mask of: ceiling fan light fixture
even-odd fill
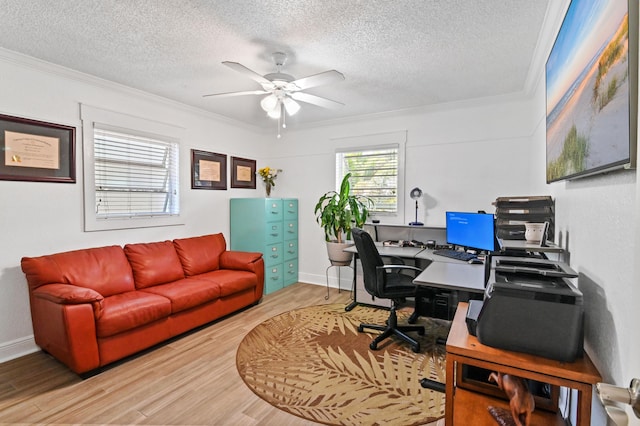
[[[300,104],[295,101],[289,97],[284,97],[283,102],[284,106],[288,115],[291,116],[295,115],[300,109]]]
[[[267,114],[270,118],[275,119],[279,119],[281,116],[281,109],[279,104],[277,104],[277,106],[272,109],[273,110],[267,111]]]
[[[277,106],[278,108],[278,101],[279,101],[278,97],[274,94],[270,94],[262,99],[260,103],[260,104],[262,108],[265,112],[269,113],[276,109]]]

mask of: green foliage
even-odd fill
[[[566,175],[583,171],[585,167],[585,162],[588,152],[588,143],[587,138],[579,134],[574,124],[565,138],[563,149],[559,157],[547,165],[547,180],[550,181]]]
[[[349,179],[352,175],[349,173],[343,178],[339,192],[334,191],[330,191],[321,196],[315,207],[316,220],[324,230],[326,242],[335,239],[342,244],[343,240],[343,232],[348,240],[351,238],[351,229],[354,227],[362,227],[369,215],[369,210],[373,202],[367,197],[350,194],[350,186]]]

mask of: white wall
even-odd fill
[[[34,256],[75,249],[106,245],[156,241],[223,231],[228,241],[229,223],[228,197],[261,196],[261,190],[231,189],[226,191],[190,190],[190,149],[198,149],[258,160],[258,168],[266,151],[262,142],[266,138],[264,134],[189,108],[126,88],[5,51],[0,51],[0,113],[75,126],[77,141],[76,164],[77,184],[0,181],[0,362],[37,349],[33,341],[26,282],[20,267],[20,259],[24,256]],[[82,134],[79,113],[79,102],[175,125],[185,129],[185,136],[181,143],[180,154],[183,226],[100,232],[83,232]]]
[[[323,232],[315,220],[313,209],[319,197],[327,191],[335,189],[335,149],[351,137],[399,131],[407,131],[405,192],[418,186],[425,192],[419,207],[419,220],[430,226],[445,226],[445,210],[478,211],[495,212],[493,201],[500,196],[525,195],[539,195],[545,191],[544,170],[539,166],[544,160],[532,142],[536,125],[531,121],[532,103],[528,101],[488,99],[480,101],[400,114],[365,118],[300,130],[289,130],[275,146],[273,164],[285,170],[278,178],[277,194],[299,197],[300,281],[326,284],[325,272],[329,264],[323,243]],[[414,219],[415,211],[413,201],[407,196],[398,218],[379,217],[382,223],[395,223],[406,224]],[[350,272],[343,268],[342,287],[349,287]],[[331,277],[335,277],[336,272],[332,270]]]

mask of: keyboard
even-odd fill
[[[440,249],[433,252],[434,254],[446,257],[463,261],[468,261],[477,257],[477,255],[461,251],[457,251],[452,249]]]

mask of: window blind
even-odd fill
[[[166,216],[179,214],[178,143],[96,128],[94,128],[95,180],[95,207],[96,217],[101,219],[146,216]]]
[[[336,168],[338,185],[347,173],[352,173],[350,180],[352,194],[366,196],[373,200],[374,205],[370,212],[375,213],[398,213],[398,171],[399,167],[398,156],[398,144],[393,146],[340,152],[336,153]]]

